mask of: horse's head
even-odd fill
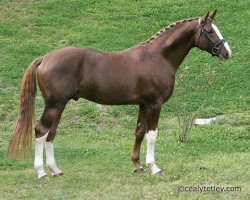
[[[216,9],[213,14],[209,17],[209,12],[203,17],[199,18],[199,30],[197,34],[196,41],[196,46],[202,50],[204,50],[210,53],[214,56],[216,56],[224,60],[227,60],[231,58],[232,54],[232,52],[227,42],[223,39],[222,35],[216,25],[212,23],[214,18],[216,14]]]

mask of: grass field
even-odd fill
[[[250,199],[250,128],[249,89],[250,85],[249,50],[249,2],[236,0],[228,1],[215,0],[211,1],[180,0],[172,1],[155,0],[128,1],[60,0],[0,0],[0,152],[0,199],[188,199]],[[219,13],[215,22],[230,45],[233,52],[233,57],[230,61],[222,62],[208,54],[195,49],[191,51],[178,72],[178,76],[185,73],[184,67],[188,66],[192,75],[186,79],[190,84],[197,85],[202,84],[194,80],[204,66],[210,67],[214,72],[214,81],[207,105],[198,117],[208,117],[223,114],[223,118],[210,126],[194,127],[192,131],[188,142],[184,144],[178,141],[176,134],[177,127],[176,112],[178,103],[187,103],[191,111],[195,111],[204,95],[201,90],[194,91],[182,102],[175,96],[164,105],[159,124],[159,138],[156,147],[156,160],[158,164],[164,171],[164,176],[159,177],[151,175],[147,166],[144,174],[133,174],[133,167],[130,157],[134,140],[133,134],[136,123],[138,106],[107,106],[103,108],[85,100],[73,101],[69,102],[63,114],[55,144],[55,152],[58,165],[64,172],[65,176],[46,180],[37,180],[33,165],[33,159],[22,162],[6,160],[5,155],[9,139],[15,125],[19,106],[18,102],[21,79],[27,67],[35,58],[53,50],[68,46],[84,47],[106,51],[118,51],[128,48],[145,40],[162,28],[178,20],[200,16],[217,8]],[[199,187],[197,186],[235,187],[239,187],[242,191],[214,192],[181,192],[182,187]],[[38,94],[36,102],[37,121],[43,108],[42,96]],[[144,141],[142,149],[141,158],[144,167],[146,150]],[[176,87],[176,91],[183,88]]]

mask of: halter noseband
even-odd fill
[[[212,49],[212,56],[215,56],[220,54],[221,48],[219,48],[220,45],[225,43],[226,41],[223,39],[221,39],[217,42],[213,42],[209,35],[209,32],[204,29],[204,27],[206,23],[207,22],[203,22],[201,25],[201,33],[204,33],[205,37]]]

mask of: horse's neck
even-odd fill
[[[172,27],[176,29],[172,31],[168,34],[163,35],[159,40],[154,43],[156,44],[152,44],[152,48],[157,49],[159,50],[154,52],[163,55],[163,59],[164,59],[169,63],[170,63],[175,70],[177,70],[182,62],[189,52],[192,47],[194,47],[195,43],[195,37],[197,30],[198,24],[197,20],[193,20],[191,21],[183,22],[180,26],[176,27]]]

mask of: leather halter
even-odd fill
[[[212,41],[212,40],[209,34],[211,33],[207,31],[204,28],[204,27],[206,23],[207,22],[203,22],[201,25],[201,34],[202,32],[205,36],[205,37],[212,49],[212,56],[215,56],[220,54],[221,48],[219,48],[220,45],[225,43],[226,41],[223,39],[221,39],[217,42]]]

